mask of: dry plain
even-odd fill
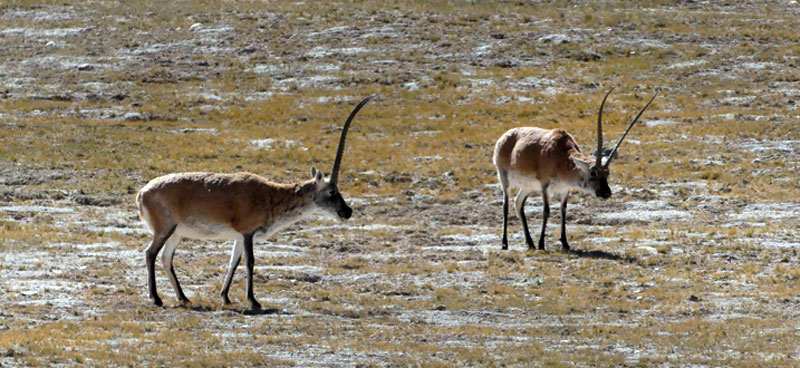
[[[797,366],[800,362],[800,264],[798,230],[800,211],[800,4],[795,1],[551,1],[298,1],[20,1],[0,3],[0,366],[410,366],[433,367],[470,366]],[[134,193],[152,177],[179,171],[253,172],[279,182],[305,180],[312,165],[330,171],[341,123],[358,100],[374,92],[381,95],[362,110],[350,130],[339,186],[355,213],[346,224],[320,217],[299,223],[256,247],[256,294],[269,313],[245,316],[244,273],[240,267],[231,290],[233,308],[223,308],[219,296],[231,243],[183,241],[176,254],[176,271],[193,306],[179,307],[159,261],[155,272],[165,308],[153,307],[147,297],[143,249],[150,235],[135,213]],[[553,205],[546,252],[526,250],[518,218],[510,216],[510,250],[500,251],[501,199],[491,158],[494,140],[514,126],[564,127],[587,152],[595,142],[594,119],[603,93],[618,84],[605,109],[606,142],[615,141],[629,118],[656,89],[661,93],[623,145],[610,179],[614,194],[608,202],[573,194],[568,217],[569,238],[576,253],[560,251],[558,205]],[[540,227],[540,199],[532,198],[526,208],[532,229]]]

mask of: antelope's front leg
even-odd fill
[[[253,238],[253,234],[245,234],[243,237],[244,255],[247,272],[247,281],[246,290],[247,298],[250,303],[250,311],[257,311],[261,309],[261,306],[255,298],[253,289],[254,263]]]
[[[564,194],[564,195],[561,201],[561,239],[562,247],[564,251],[569,251],[570,247],[567,241],[566,230],[567,203],[568,194]]]

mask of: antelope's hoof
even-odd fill
[[[261,305],[255,299],[251,299],[253,300],[250,300],[250,311],[258,311],[262,309]]]
[[[163,305],[163,303],[160,297],[156,296],[155,297],[151,297],[152,300],[154,305],[160,307],[164,306]]]

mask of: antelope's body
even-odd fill
[[[141,189],[137,196],[137,205],[142,217],[154,233],[166,232],[171,227],[175,227],[174,234],[180,237],[195,239],[222,240],[232,239],[241,234],[253,234],[267,237],[313,212],[313,197],[306,195],[315,190],[313,180],[291,184],[280,184],[271,182],[257,175],[249,173],[226,174],[208,173],[182,173],[167,175],[154,179]]]
[[[541,233],[538,244],[538,249],[545,250],[545,230],[550,211],[549,206],[549,198],[552,194],[561,198],[561,242],[564,249],[569,250],[566,234],[566,221],[567,199],[571,190],[576,189],[607,200],[612,194],[607,181],[609,174],[609,164],[624,137],[652,101],[647,104],[630,124],[607,159],[603,162],[602,151],[602,109],[610,90],[602,102],[598,116],[598,156],[596,160],[583,154],[572,135],[560,128],[550,130],[534,127],[522,127],[509,130],[498,139],[494,151],[493,160],[503,192],[503,223],[502,248],[507,250],[508,244],[507,238],[508,204],[512,188],[520,189],[515,199],[515,210],[522,222],[525,238],[529,249],[533,249],[533,241],[530,235],[524,211],[525,200],[534,192],[541,192],[543,201],[543,220]]]
[[[561,196],[566,195],[570,189],[580,189],[584,179],[581,171],[573,161],[573,157],[589,162],[595,162],[582,154],[579,147],[572,136],[564,130],[560,128],[549,130],[533,127],[522,127],[512,129],[505,133],[497,142],[494,155],[494,163],[499,171],[505,172],[510,185],[517,188],[523,188],[535,191],[541,191],[544,185],[548,188],[549,193]]]
[[[351,113],[343,128],[331,175],[329,179],[313,166],[310,180],[289,184],[274,183],[252,173],[221,174],[196,172],[172,174],[153,179],[140,190],[136,199],[139,214],[153,233],[153,238],[145,253],[150,297],[157,306],[163,304],[156,290],[154,267],[158,253],[163,249],[162,262],[180,303],[189,303],[180,286],[173,267],[173,255],[181,238],[235,241],[228,270],[221,293],[224,303],[229,304],[228,291],[235,271],[244,255],[247,271],[247,298],[250,303],[250,310],[257,310],[261,308],[253,294],[253,243],[255,238],[266,238],[286,227],[314,213],[322,212],[346,221],[352,216],[352,210],[343,199],[337,187],[338,173],[348,128],[354,116],[374,95],[363,100]]]

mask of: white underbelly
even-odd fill
[[[175,234],[183,238],[202,240],[234,240],[243,236],[230,226],[226,224],[213,223],[205,222],[193,219],[187,219],[176,227]]]
[[[217,223],[208,222],[191,218],[187,218],[180,224],[176,227],[175,234],[183,238],[202,240],[238,240],[242,238],[242,235],[229,225]],[[276,233],[307,216],[307,213],[294,216],[282,218],[272,224],[259,229],[254,233],[254,241],[261,241],[265,240]]]
[[[509,183],[510,187],[522,189],[528,191],[541,191],[541,184],[539,180],[534,176],[530,176],[522,175],[511,172],[508,175]]]
[[[513,173],[509,173],[508,178],[510,187],[517,188],[526,192],[541,192],[542,190],[541,182],[534,176],[521,175]],[[548,186],[548,196],[555,196],[560,198],[567,194],[570,190],[578,188],[559,180],[553,180]]]

